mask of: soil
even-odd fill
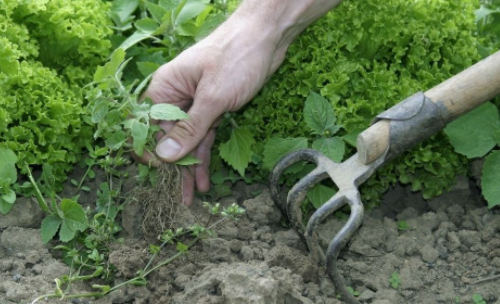
[[[339,268],[348,285],[361,294],[357,297],[361,303],[387,304],[394,303],[473,303],[472,296],[479,293],[488,304],[500,304],[500,213],[498,209],[488,210],[475,183],[461,177],[452,191],[429,201],[401,186],[396,186],[385,195],[381,206],[366,213],[361,229],[339,256]],[[237,184],[232,190],[233,196],[220,200],[221,205],[226,206],[236,202],[246,209],[246,215],[237,222],[226,222],[216,230],[214,236],[202,240],[192,247],[187,255],[151,275],[146,286],[127,286],[102,299],[62,300],[49,299],[38,303],[129,303],[146,304],[169,303],[180,304],[189,303],[212,304],[224,303],[335,304],[342,303],[322,268],[310,259],[307,247],[297,232],[287,226],[279,210],[275,205],[266,186]],[[68,273],[70,269],[60,259],[60,254],[50,246],[41,243],[39,230],[42,215],[35,203],[21,198],[10,215],[0,217],[0,304],[29,303],[35,298],[54,289],[54,279]],[[124,244],[115,246],[109,260],[118,269],[117,284],[131,277],[148,261],[148,244],[141,232],[140,203],[127,205],[123,212]],[[199,200],[190,208],[180,208],[177,224],[205,223],[209,216]],[[326,245],[345,221],[333,216],[320,227],[321,241]],[[394,272],[401,278],[399,286],[393,288],[388,280]],[[75,290],[89,290],[85,284],[75,284]],[[407,230],[399,224],[403,220],[408,224]],[[163,253],[166,258],[173,253],[173,249]]]

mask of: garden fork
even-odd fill
[[[374,123],[357,137],[357,153],[342,163],[336,163],[315,150],[308,149],[295,151],[282,158],[276,165],[271,175],[271,190],[273,198],[295,227],[304,234],[313,258],[318,262],[326,266],[326,270],[342,300],[350,304],[360,304],[346,287],[337,269],[337,258],[340,251],[354,234],[362,222],[364,210],[358,187],[363,183],[382,165],[416,144],[440,131],[450,122],[500,94],[500,51],[487,58],[424,93],[419,92],[394,106],[376,117]],[[301,203],[311,187],[329,177],[338,187],[338,192],[311,215],[306,228],[302,223]],[[325,254],[319,244],[316,229],[322,221],[346,204],[350,206],[351,212],[347,222],[330,243]],[[302,161],[315,162],[316,168],[296,183],[288,193],[287,201],[283,202],[280,198],[279,180],[285,170],[293,164]]]

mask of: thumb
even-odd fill
[[[209,130],[221,114],[213,109],[209,109],[205,106],[207,102],[201,103],[196,101],[188,112],[189,118],[184,120],[178,121],[157,144],[156,153],[161,160],[168,162],[173,162],[182,158],[195,149],[207,134]]]

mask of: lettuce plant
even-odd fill
[[[426,90],[454,75],[472,64],[480,58],[477,48],[475,10],[480,6],[477,0],[450,1],[418,0],[414,1],[396,0],[381,1],[375,0],[360,1],[346,0],[341,5],[311,26],[290,46],[285,62],[259,94],[242,113],[233,117],[239,127],[248,129],[256,143],[251,148],[254,156],[250,162],[249,174],[266,178],[268,170],[262,164],[265,143],[276,137],[311,137],[302,110],[309,91],[319,92],[333,106],[338,122],[344,128],[336,135],[343,136],[355,133],[369,126],[370,121],[381,112],[420,90]],[[381,169],[363,188],[364,199],[376,199],[393,183],[398,181],[411,185],[413,190],[421,190],[425,198],[436,196],[452,186],[456,176],[466,171],[467,159],[454,152],[444,135],[438,134]],[[225,142],[229,138],[223,135],[219,140]]]
[[[111,49],[111,43],[107,38],[111,34],[110,21],[106,15],[109,5],[105,2],[97,0],[68,1],[60,0],[43,0],[39,1],[17,0],[0,0],[0,146],[12,150],[17,156],[17,165],[25,175],[26,165],[36,165],[48,164],[53,166],[54,175],[59,182],[65,179],[65,174],[79,158],[85,143],[91,141],[92,129],[84,120],[85,113],[82,85],[92,80],[92,76],[96,67],[106,59]]]

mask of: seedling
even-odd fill
[[[476,304],[487,304],[487,303],[482,297],[480,294],[474,294],[472,297],[473,303]]]
[[[411,229],[411,228],[407,222],[403,220],[399,221],[398,222],[398,231],[400,232],[404,232]]]
[[[398,273],[395,272],[394,271],[389,279],[389,283],[390,282],[392,288],[396,289],[400,286],[401,280],[399,277]]]

